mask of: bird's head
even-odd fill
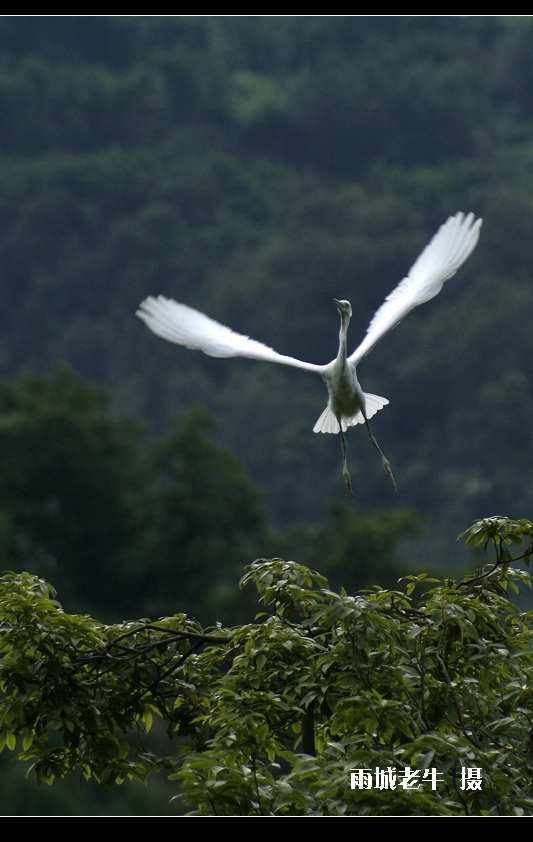
[[[346,300],[341,300],[333,299],[333,303],[334,303],[342,319],[343,318],[351,318],[352,314],[352,310],[350,302]]]

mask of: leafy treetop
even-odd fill
[[[107,626],[87,616],[64,614],[49,584],[29,574],[6,573],[0,580],[0,746],[18,751],[20,759],[30,761],[38,779],[50,783],[74,770],[107,786],[130,778],[145,781],[152,772],[163,769],[180,786],[180,796],[196,815],[290,816],[421,815],[532,815],[533,618],[508,598],[530,576],[510,565],[531,555],[533,522],[500,517],[476,522],[465,534],[467,541],[495,549],[494,561],[466,580],[438,582],[423,575],[406,577],[400,590],[376,588],[351,595],[331,591],[322,575],[292,561],[258,559],[250,566],[241,584],[256,586],[263,610],[252,623],[230,628],[203,628],[184,614]],[[352,788],[352,776],[360,770],[389,776],[407,770],[418,777],[419,788],[384,783]],[[468,788],[466,770],[475,770],[481,786]],[[520,552],[512,559],[511,544]]]

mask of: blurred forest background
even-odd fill
[[[476,518],[488,516],[532,517],[533,403],[533,17],[519,17],[208,17],[1,17],[0,22],[0,551],[2,568],[33,571],[54,585],[64,609],[110,621],[187,611],[207,623],[251,620],[257,607],[237,587],[245,565],[262,556],[293,558],[328,576],[332,587],[386,586],[417,570],[454,575],[469,563],[456,536]],[[399,483],[395,496],[362,427],[350,430],[347,450],[356,500],[346,504],[339,437],[314,435],[311,429],[326,403],[325,385],[315,376],[247,360],[215,360],[161,341],[134,316],[146,295],[171,296],[286,354],[319,363],[328,362],[337,351],[338,321],[332,297],[352,301],[351,347],[359,343],[373,314],[444,220],[461,210],[484,218],[478,249],[438,298],[414,312],[358,368],[363,388],[391,400],[372,426]],[[104,793],[58,785],[38,793],[2,754],[0,810],[3,814],[175,813],[167,793]]]

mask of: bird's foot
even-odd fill
[[[351,480],[350,475],[345,465],[343,471],[343,476],[347,492],[348,499],[351,500],[353,499],[353,494]]]
[[[387,475],[393,489],[397,492],[397,487],[390,465],[389,461],[382,455],[382,461],[384,469]]]

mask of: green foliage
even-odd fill
[[[77,768],[85,778],[109,784],[129,779],[144,780],[161,768],[177,783],[191,815],[288,816],[533,816],[531,776],[533,689],[533,616],[521,610],[507,597],[530,577],[512,566],[532,553],[533,522],[499,517],[474,523],[465,534],[466,542],[495,549],[494,559],[462,582],[430,580],[423,575],[405,577],[401,590],[376,588],[351,595],[330,590],[324,577],[293,561],[259,559],[250,566],[241,584],[258,588],[262,610],[254,622],[238,627],[204,629],[185,615],[106,626],[87,617],[64,614],[48,584],[28,574],[5,574],[0,581],[0,738],[3,748],[17,750],[20,759],[32,762],[36,777],[50,783]],[[404,771],[413,774],[416,786],[401,786]],[[358,775],[370,772],[370,785],[357,786]],[[160,734],[156,749],[149,743],[151,731]],[[165,725],[170,743],[162,743]]]
[[[146,595],[141,604],[143,612],[150,614],[182,610],[202,619],[216,614],[224,622],[235,621],[241,612],[236,602],[237,585],[244,565],[253,553],[253,547],[270,543],[270,530],[260,502],[260,495],[246,475],[238,459],[228,450],[211,439],[216,424],[203,407],[193,406],[185,416],[177,420],[166,438],[153,444],[150,450],[150,459],[157,477],[153,495],[154,519],[150,526],[151,542],[151,558],[146,560],[146,569],[150,571],[144,578]]]
[[[194,407],[175,423],[165,438],[147,444],[143,424],[111,412],[111,394],[101,387],[86,384],[64,365],[52,379],[27,374],[19,383],[0,383],[0,560],[2,568],[30,572],[53,580],[63,603],[72,611],[97,613],[108,620],[137,614],[160,615],[186,609],[190,614],[211,616],[215,611],[221,621],[237,622],[237,586],[244,565],[253,555],[253,546],[269,547],[272,535],[257,492],[235,455],[213,440],[214,422],[204,408]]]
[[[128,606],[128,590],[142,546],[141,538],[146,530],[145,485],[150,486],[149,466],[140,446],[143,429],[141,424],[130,419],[118,419],[109,409],[110,395],[100,387],[82,383],[66,365],[51,380],[28,374],[18,384],[0,383],[0,556],[2,567],[28,570],[56,579],[63,598],[75,611],[88,606],[107,610],[118,603]]]
[[[405,562],[401,552],[401,545],[407,539],[421,534],[423,521],[417,513],[407,509],[377,511],[367,516],[352,505],[332,501],[327,507],[332,522],[314,529],[300,525],[282,535],[285,554],[296,555],[312,569],[319,569],[326,575],[331,587],[337,590],[341,588],[353,593],[364,588],[371,588],[377,584],[384,588],[395,587],[405,568]]]
[[[0,746],[14,749],[14,734],[21,733],[22,758],[32,758],[38,780],[50,783],[77,768],[86,779],[93,778],[100,783],[120,783],[126,778],[144,781],[157,765],[142,744],[143,734],[150,732],[154,712],[164,715],[167,710],[167,696],[176,689],[176,669],[187,656],[188,640],[199,634],[199,640],[209,639],[194,622],[181,615],[151,623],[147,621],[116,626],[105,626],[85,615],[66,615],[55,599],[55,591],[43,581],[27,574],[6,573],[2,579],[2,693],[8,692],[2,704]],[[115,732],[124,735],[120,741]]]

